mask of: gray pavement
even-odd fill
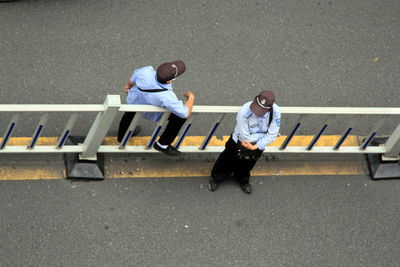
[[[216,193],[207,191],[207,178],[145,179],[109,179],[101,182],[41,181],[0,182],[1,191],[0,198],[0,266],[364,266],[397,266],[400,261],[399,207],[400,195],[400,183],[396,180],[374,181],[364,176],[342,177],[324,176],[304,177],[258,177],[252,180],[254,191],[253,195],[245,195],[234,182],[225,182]]]
[[[106,0],[73,1],[22,0],[0,5],[0,103],[103,103],[106,94],[118,94],[123,96],[122,87],[134,69],[146,65],[158,66],[163,61],[180,58],[187,62],[187,72],[174,83],[177,95],[182,95],[184,91],[191,90],[198,96],[196,103],[203,105],[242,105],[263,89],[273,89],[278,96],[277,103],[286,106],[398,106],[400,82],[400,2],[396,0],[336,1],[321,0],[287,1],[234,0],[230,1],[112,1]],[[60,115],[51,117],[52,127],[45,130],[44,135],[60,135],[68,118]],[[17,127],[17,134],[30,136],[38,119],[29,115],[24,121],[24,127]],[[85,134],[94,115],[83,117],[73,134],[78,135]],[[197,135],[203,135],[207,132],[208,118],[201,118],[192,128]],[[311,119],[299,133],[316,132],[322,125]],[[285,135],[292,129],[295,118],[284,118],[282,131]],[[355,130],[372,128],[370,119],[360,120],[359,125],[352,125]],[[393,124],[387,124],[383,133],[388,134],[393,128]],[[231,131],[232,124],[220,130],[225,134]],[[152,128],[145,127],[142,135],[150,135]],[[339,129],[329,126],[328,133]],[[2,120],[0,128],[4,128],[6,120]],[[109,135],[115,134],[115,124]],[[336,124],[343,127],[343,119]]]
[[[197,95],[197,105],[241,105],[263,89],[273,89],[281,106],[367,106],[398,107],[400,82],[400,2],[396,0],[282,1],[239,0],[227,1],[107,1],[103,0],[73,1],[20,0],[0,5],[0,103],[102,103],[106,94],[124,94],[121,89],[133,69],[146,65],[156,66],[163,61],[180,58],[187,63],[187,72],[174,83],[178,95],[189,89]],[[128,179],[97,182],[43,181],[0,181],[0,266],[303,266],[399,266],[399,184],[397,180],[373,181],[368,177],[263,177],[252,179],[256,191],[250,196],[245,195],[232,183],[228,183],[215,193],[208,192],[206,179]],[[51,128],[46,128],[44,135],[53,136],[61,133],[67,120],[64,114],[50,117]],[[30,115],[23,118],[24,124],[17,127],[16,136],[30,136],[38,119],[38,115]],[[94,114],[82,117],[72,134],[84,135]],[[200,118],[191,131],[197,135],[205,134],[210,117]],[[354,134],[372,128],[372,117],[358,121]],[[299,133],[308,134],[321,126],[315,119],[307,122]],[[284,117],[281,134],[288,134],[296,118]],[[328,134],[342,132],[343,119],[339,118],[328,129]],[[389,134],[398,120],[384,125],[379,134]],[[233,127],[228,121],[219,131],[228,135]],[[11,114],[2,114],[0,129],[4,129]],[[152,128],[145,125],[142,135],[150,135]],[[116,123],[109,134],[115,135]]]

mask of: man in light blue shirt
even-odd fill
[[[261,116],[257,116],[257,115],[253,113],[250,107],[253,102],[246,102],[239,111],[236,118],[237,122],[232,138],[236,143],[243,142],[249,144],[253,144],[254,149],[264,150],[266,146],[274,141],[277,137],[279,133],[280,125],[280,119],[281,115],[279,106],[275,103],[272,105],[273,115],[270,111]],[[271,118],[271,124],[269,122]]]
[[[155,70],[150,66],[143,67],[135,70],[125,86],[125,90],[128,94],[126,100],[128,104],[147,104],[162,107],[167,109],[172,112],[168,119],[169,122],[157,142],[154,143],[154,148],[168,155],[176,156],[182,153],[171,145],[186,120],[190,116],[194,103],[194,95],[190,92],[186,92],[184,95],[186,99],[185,103],[178,99],[173,91],[172,82],[177,77],[185,72],[186,68],[185,63],[181,60],[177,60],[170,62],[166,62],[162,64]],[[143,113],[144,118],[154,121],[159,121],[163,113],[158,113]],[[124,135],[126,131],[122,129],[118,135],[119,137]],[[129,114],[132,120],[135,114]]]
[[[234,132],[225,145],[225,149],[220,155],[213,167],[209,184],[210,191],[217,190],[221,181],[228,178],[233,174],[234,178],[239,182],[242,189],[245,193],[250,194],[252,190],[249,183],[250,177],[250,172],[263,152],[266,146],[275,140],[279,134],[281,115],[280,108],[275,102],[275,95],[270,91],[267,90],[262,92],[251,101],[244,104],[239,111],[236,118],[237,122]]]

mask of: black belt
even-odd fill
[[[142,92],[154,93],[159,92],[167,91],[169,90],[164,88],[162,89],[148,89],[144,90],[138,87],[137,86],[138,90],[140,90]]]

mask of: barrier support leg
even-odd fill
[[[83,145],[83,153],[72,155],[66,154],[67,171],[67,177],[70,178],[99,179],[104,179],[104,160],[97,156],[97,152],[113,121],[117,114],[121,104],[120,95],[108,95],[104,103],[105,111],[98,113],[96,118],[85,139],[73,138],[74,137],[69,138],[69,142]]]
[[[117,114],[118,110],[121,105],[120,95],[107,95],[106,101],[104,103],[106,110],[103,112],[99,113],[87,135],[83,144],[84,150],[80,156],[81,159],[85,160],[89,160],[96,159],[96,154],[113,121]]]
[[[395,147],[396,142],[393,142],[396,137],[395,132],[389,139],[385,137],[378,137],[373,140],[370,144],[377,146],[385,146],[385,147],[389,146],[392,148],[388,151],[392,152],[397,151],[397,153],[389,153],[384,155],[380,154],[369,154],[367,155],[372,177],[374,179],[389,179],[400,178],[400,171],[399,150],[396,150],[396,145]],[[397,146],[399,141],[398,136],[397,137]],[[398,135],[400,132],[397,132]],[[398,126],[398,130],[400,129]]]
[[[88,160],[80,159],[78,153],[65,153],[65,157],[67,176],[68,179],[83,179],[100,180],[104,180],[104,157],[102,154],[98,154],[95,160]],[[78,145],[84,142],[85,137],[81,136],[69,136],[67,142],[66,140],[66,145]]]
[[[400,123],[387,141],[385,145],[386,151],[385,156],[391,157],[394,156],[399,156],[400,152]]]

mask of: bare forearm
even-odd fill
[[[133,87],[134,86],[134,82],[133,84],[129,79],[126,85],[126,87],[129,87],[129,89]]]
[[[246,148],[250,150],[254,150],[258,149],[258,146],[255,144],[251,144],[250,142],[246,141],[242,141],[241,144]]]
[[[133,84],[129,79],[127,83],[124,87],[126,93],[127,92],[128,94],[128,91],[134,86],[134,82]]]
[[[184,105],[188,108],[188,113],[187,118],[189,117],[192,111],[194,103],[195,98],[193,94],[192,93],[188,93],[184,95],[187,97],[186,101]]]

